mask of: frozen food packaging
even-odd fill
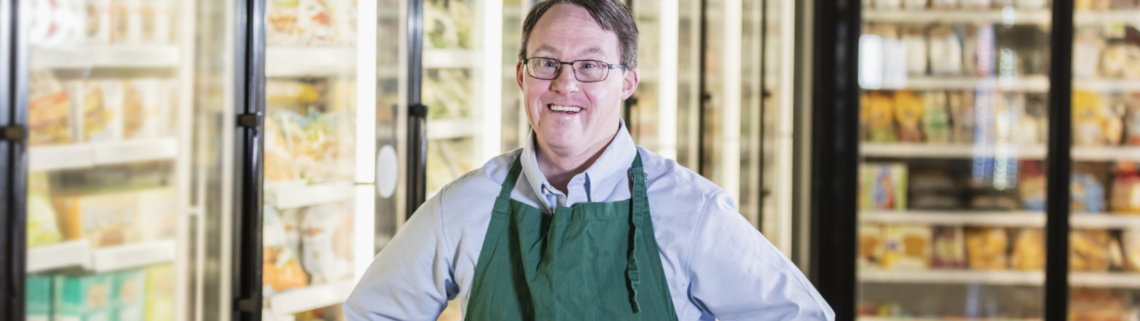
[[[935,226],[933,230],[933,258],[930,266],[934,268],[955,269],[964,268],[966,259],[963,230],[961,226]]]
[[[1008,260],[1006,251],[1008,246],[1008,237],[1005,229],[996,227],[966,227],[964,231],[968,267],[973,270],[1004,270],[1008,268]]]
[[[53,282],[54,289],[52,293],[53,297],[52,309],[55,320],[96,321],[110,320],[115,302],[112,291],[113,276],[108,274],[95,274],[91,275],[55,275]]]
[[[26,321],[47,321],[51,320],[52,315],[52,302],[53,278],[50,276],[34,275],[28,275],[25,280],[25,302],[26,312],[25,310]]]
[[[146,297],[145,289],[147,280],[145,270],[141,269],[133,269],[117,272],[111,275],[112,281],[112,320],[125,321],[141,321],[145,320],[144,309]]]
[[[61,242],[63,237],[58,224],[57,214],[51,203],[47,174],[43,172],[29,172],[28,178],[27,229],[27,244],[29,248]]]
[[[141,238],[138,224],[139,216],[136,195],[130,192],[110,193],[72,196],[63,196],[55,198],[56,206],[62,213],[61,227],[63,227],[66,239],[88,239],[94,248],[134,243],[138,242]]]
[[[877,224],[861,224],[858,229],[859,237],[859,253],[858,264],[859,268],[879,267],[885,250],[885,241],[882,226]]]
[[[41,69],[29,71],[28,141],[31,146],[65,144],[72,143],[71,108],[69,102],[69,96],[63,85],[50,70]]]
[[[867,163],[861,165],[860,185],[862,194],[860,199],[861,208],[869,210],[905,210],[907,206],[906,198],[907,186],[907,169],[905,164],[895,163],[883,163],[877,164]]]
[[[1032,271],[1043,270],[1045,262],[1045,256],[1044,239],[1042,231],[1036,228],[1024,228],[1017,231],[1011,255],[1011,266],[1013,270]]]

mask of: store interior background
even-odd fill
[[[0,3],[0,99],[0,165],[5,219],[0,224],[0,247],[7,253],[0,286],[23,294],[0,302],[1,319],[37,321],[72,317],[84,320],[343,320],[341,306],[363,271],[418,205],[450,182],[494,156],[521,147],[529,129],[515,77],[522,23],[532,0],[192,0],[23,0]],[[1059,7],[1053,0],[626,0],[638,24],[640,86],[621,111],[635,142],[715,181],[733,197],[741,214],[808,275],[843,320],[1140,320],[1140,36],[1140,0],[1078,0]],[[1063,249],[1046,240],[1058,217],[1065,222]],[[459,305],[453,301],[439,320],[459,320]],[[1054,105],[1052,88],[1069,88],[1062,102]],[[1047,207],[1051,194],[1070,206]],[[1052,175],[1050,169],[1071,169],[1071,175]],[[1049,139],[1065,132],[1071,144]]]

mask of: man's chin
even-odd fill
[[[568,132],[548,133],[539,133],[544,147],[561,151],[573,151],[587,145],[585,135],[579,131],[566,131]]]

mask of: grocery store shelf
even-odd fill
[[[1111,23],[1121,23],[1140,24],[1140,10],[1118,10],[1105,11],[1101,12],[1095,11],[1082,11],[1078,10],[1074,15],[1074,23],[1077,25],[1101,25]]]
[[[992,89],[1006,91],[1037,92],[1043,92],[1047,91],[1049,84],[1047,76],[1024,76],[1017,78],[988,78],[966,77],[920,76],[908,76],[899,87],[881,88],[883,89],[945,90]]]
[[[1040,285],[1044,283],[1044,273],[1039,271],[1028,272],[1022,271],[983,271],[961,270],[893,270],[863,269],[858,272],[858,277],[861,282],[881,283],[907,283],[930,284],[968,284],[972,283],[1002,285]]]
[[[90,263],[90,245],[88,240],[79,240],[77,241],[70,241],[51,245],[29,248],[27,254],[27,273],[33,273],[62,268],[77,266],[87,267]]]
[[[1041,321],[1041,318],[1033,319],[1000,318],[981,318],[965,319],[961,317],[947,317],[943,318],[929,317],[877,317],[861,316],[856,318],[857,321],[961,321],[965,320],[976,321]]]
[[[45,171],[84,168],[88,168],[96,166],[121,164],[137,162],[174,159],[177,155],[177,138],[164,138],[160,139],[137,140],[116,142],[49,146],[33,146],[29,152],[29,171]]]
[[[317,205],[349,200],[355,195],[352,182],[337,182],[331,183],[308,185],[295,184],[267,186],[266,188],[265,203],[279,209],[286,209]]]
[[[347,280],[333,283],[292,290],[273,295],[266,298],[270,310],[275,315],[288,315],[303,312],[336,304],[343,303],[351,293],[355,285],[354,280]]]
[[[956,23],[967,23],[990,22],[1002,23],[1007,17],[1015,24],[1030,24],[1049,23],[1051,19],[1050,10],[1034,10],[1030,11],[1024,10],[1019,11],[1013,10],[1007,13],[1002,10],[963,10],[957,9],[941,10],[934,9],[930,10],[864,10],[862,20],[870,22],[913,23],[920,23],[925,24],[937,22]]]
[[[422,54],[423,68],[472,68],[476,66],[476,60],[478,57],[478,53],[472,50],[450,49],[425,49]]]
[[[1073,213],[1070,220],[1072,228],[1101,229],[1122,229],[1127,228],[1140,229],[1140,214],[1095,213]]]
[[[1134,274],[1115,272],[1116,273],[1094,272],[1070,272],[1069,279],[1070,285],[1077,286],[1101,288],[1115,288],[1120,289],[1124,288],[1135,289],[1140,289],[1140,274]]]
[[[1123,92],[1140,91],[1140,80],[1115,79],[1096,78],[1098,79],[1075,79],[1072,84],[1075,89],[1081,89],[1098,92]]]
[[[280,77],[347,74],[355,73],[357,48],[353,47],[267,47],[265,55],[266,63],[265,68],[267,77]]]
[[[992,158],[996,155],[993,148],[979,148],[974,145],[956,144],[895,143],[861,143],[860,148],[860,155],[867,157],[912,158],[959,158],[968,159],[978,157]],[[1031,159],[1040,159],[1045,157],[1045,146],[1015,146],[1016,150],[1010,152],[1008,156],[1012,158]],[[1074,152],[1074,157],[1078,156]]]
[[[56,48],[34,47],[30,49],[30,56],[31,68],[82,68],[105,67],[148,68],[162,68],[177,67],[179,63],[179,48],[175,46],[95,46],[91,47]]]
[[[1112,146],[1114,147],[1074,147],[1071,152],[1072,158],[1079,161],[1106,161],[1129,160],[1140,160],[1140,147]]]
[[[1044,226],[1046,219],[1044,212],[1024,211],[988,212],[976,211],[859,211],[859,221],[863,223],[884,223],[907,224],[940,225],[998,226],[1023,227],[1038,226]]]
[[[175,257],[175,241],[170,240],[119,246],[93,250],[91,256],[91,267],[93,271],[98,272],[110,271],[150,265],[160,263],[173,261]]]
[[[427,126],[427,138],[431,140],[448,139],[470,137],[476,135],[476,120],[459,118],[460,119],[449,119],[429,120]]]

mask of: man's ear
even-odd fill
[[[516,63],[516,80],[520,90],[523,90],[523,83],[525,75],[523,74],[525,73],[524,68],[523,62],[524,61],[520,60]]]
[[[621,73],[623,74],[622,95],[623,100],[628,99],[635,91],[639,83],[639,72],[637,68],[627,68]]]

